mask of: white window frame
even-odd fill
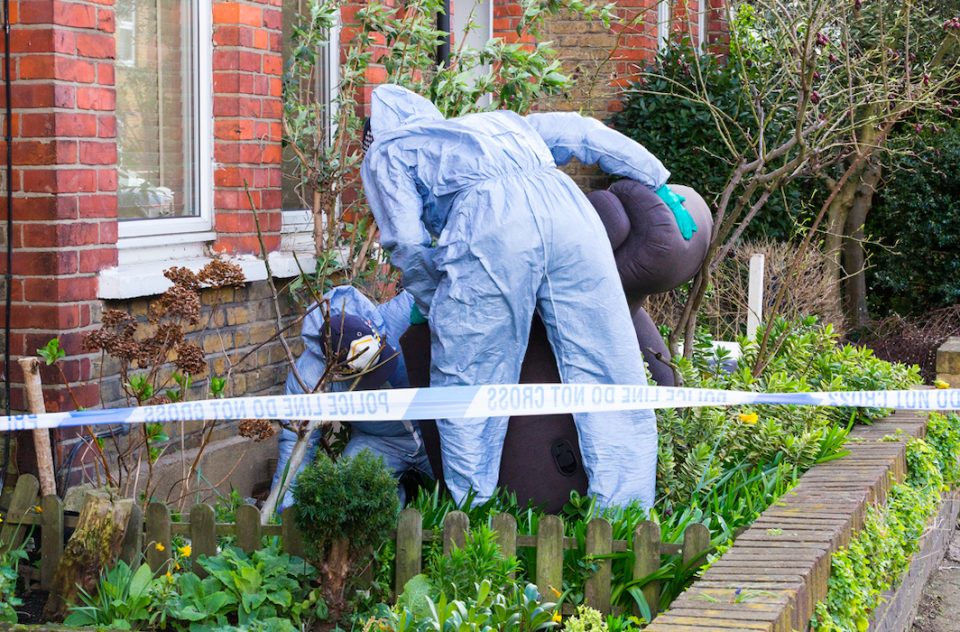
[[[671,4],[672,0],[660,0],[657,5],[657,50],[662,51],[666,48],[671,24]]]
[[[197,142],[198,160],[194,203],[199,212],[197,216],[133,220],[118,220],[118,249],[140,248],[197,242],[211,241],[217,236],[211,232],[213,224],[213,85],[212,62],[213,43],[212,0],[194,0],[195,10],[192,19],[196,21],[197,35],[195,42],[197,65],[193,79],[195,85],[196,105],[196,115],[193,120],[193,131]]]

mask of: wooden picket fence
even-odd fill
[[[263,536],[281,536],[285,552],[303,557],[305,552],[302,535],[294,524],[295,507],[285,508],[279,525],[261,525],[259,511],[253,504],[237,507],[234,523],[216,523],[214,508],[205,504],[194,505],[189,512],[189,522],[172,522],[168,506],[154,501],[143,513],[134,505],[120,557],[130,564],[138,564],[142,553],[151,568],[158,572],[168,569],[174,554],[172,535],[182,535],[190,541],[192,562],[202,555],[216,555],[218,536],[236,536],[236,546],[245,551],[260,550]],[[33,509],[40,486],[33,476],[23,475],[19,480],[0,531],[0,540],[6,548],[19,546],[31,525],[41,525],[39,582],[42,589],[49,589],[64,546],[64,529],[77,526],[78,516],[64,516],[62,501],[53,495],[42,498],[40,514]],[[548,596],[563,586],[563,550],[577,547],[577,540],[564,536],[564,523],[559,517],[550,515],[540,518],[536,536],[517,534],[517,520],[507,513],[493,516],[492,526],[504,555],[515,555],[518,547],[536,548],[536,584],[541,594]],[[422,529],[422,514],[408,507],[400,513],[396,531],[390,535],[396,539],[394,595],[400,594],[406,582],[423,570],[423,544],[441,540],[445,556],[454,548],[464,546],[470,525],[468,515],[456,510],[445,517],[442,533]],[[693,523],[686,527],[682,544],[662,542],[659,524],[645,520],[636,527],[632,542],[634,557],[633,578],[644,578],[661,568],[661,556],[682,554],[684,566],[704,557],[710,548],[710,532],[703,524]],[[628,550],[629,541],[612,539],[612,527],[608,521],[597,517],[587,524],[584,555],[601,556]],[[611,612],[611,560],[599,558],[597,572],[585,582],[584,599],[586,604],[606,614]],[[641,590],[655,615],[660,593],[659,583],[651,580]],[[195,563],[195,573],[203,570]]]

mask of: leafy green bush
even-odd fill
[[[957,221],[957,201],[960,197],[960,124],[954,123],[943,128],[946,133],[938,134],[930,129],[922,133],[911,151],[893,156],[889,181],[879,192],[866,223],[866,234],[880,243],[865,243],[871,267],[867,269],[867,282],[872,309],[880,316],[891,313],[916,314],[960,303],[960,225]]]
[[[929,520],[936,512],[940,498],[940,492],[960,483],[956,448],[960,439],[960,418],[955,413],[945,416],[934,413],[930,415],[927,440],[913,439],[907,445],[908,472],[904,483],[894,486],[890,492],[885,506],[872,508],[865,519],[863,528],[851,541],[849,546],[833,554],[827,599],[817,604],[810,628],[822,632],[865,632],[868,628],[870,615],[879,603],[882,593],[898,582],[908,568],[913,554],[919,550],[920,540],[927,528]]]
[[[141,565],[135,571],[122,560],[101,575],[97,591],[93,595],[81,590],[82,605],[71,606],[65,625],[107,627],[115,629],[164,629],[168,627],[183,631],[214,630],[225,632],[237,629],[261,632],[292,632],[301,623],[301,615],[312,617],[310,601],[302,602],[304,587],[317,572],[300,558],[279,553],[275,546],[248,554],[237,548],[227,548],[215,557],[200,556],[198,563],[211,575],[202,580],[192,572],[174,572],[155,577],[148,565]]]
[[[368,548],[376,548],[386,539],[390,528],[395,527],[399,506],[395,478],[380,458],[365,450],[354,457],[341,457],[336,463],[323,454],[298,476],[293,496],[297,507],[296,522],[320,572],[323,595],[332,621],[337,622],[345,605],[344,591],[358,561]]]
[[[428,560],[426,575],[450,598],[457,599],[476,590],[476,586],[485,579],[490,581],[494,587],[499,589],[515,583],[511,577],[516,575],[521,569],[519,561],[516,557],[505,558],[497,542],[497,534],[486,524],[482,523],[467,534],[464,548],[456,547],[445,557],[440,546],[434,546]]]

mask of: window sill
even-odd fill
[[[172,284],[163,274],[164,270],[174,266],[185,267],[195,272],[214,259],[209,256],[196,256],[188,258],[172,258],[168,256],[165,260],[143,261],[121,260],[117,267],[101,271],[98,275],[98,298],[110,300],[123,300],[158,295],[170,288]],[[293,252],[272,252],[268,256],[274,278],[291,278],[299,275],[299,270]],[[230,262],[240,266],[247,282],[261,281],[267,279],[266,268],[262,260],[252,255],[227,258]],[[301,264],[312,259],[310,254],[298,253]]]

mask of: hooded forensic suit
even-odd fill
[[[575,157],[584,164],[599,164],[606,172],[636,180],[657,191],[670,175],[660,162],[640,145],[595,120],[570,113],[533,114],[523,117],[508,111],[474,114],[447,121],[429,101],[403,88],[387,84],[374,89],[370,122],[373,138],[361,170],[367,199],[379,226],[381,243],[403,274],[404,285],[430,324],[432,351],[431,386],[516,384],[535,308],[545,324],[564,384],[645,384],[641,352],[605,230],[595,210],[573,181],[556,168]],[[651,508],[654,498],[657,449],[656,421],[652,410],[574,415],[590,489],[604,506],[636,500]],[[479,419],[439,419],[445,482],[459,503],[471,487],[477,492],[476,503],[486,500],[495,491],[508,416]]]

